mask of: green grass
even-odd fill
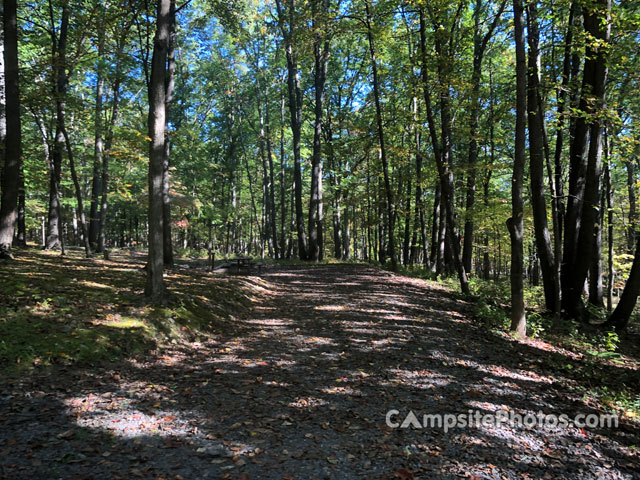
[[[0,370],[13,374],[57,364],[96,364],[120,359],[148,351],[164,343],[202,339],[222,331],[230,317],[247,308],[251,302],[249,289],[241,279],[221,279],[205,273],[178,270],[169,272],[167,280],[171,301],[164,307],[147,306],[143,296],[144,276],[141,258],[126,254],[114,256],[114,260],[84,259],[81,253],[72,251],[63,259],[59,254],[30,249],[17,252],[14,262],[0,262]]]

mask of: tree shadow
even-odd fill
[[[1,398],[0,474],[13,478],[85,478],[99,472],[101,478],[264,478],[393,478],[395,473],[407,468],[417,478],[457,478],[464,474],[485,478],[633,478],[638,472],[639,423],[624,418],[617,429],[504,425],[499,427],[392,429],[385,422],[388,410],[396,409],[400,420],[411,410],[420,417],[424,414],[466,414],[470,409],[487,415],[501,408],[521,414],[543,412],[551,414],[603,413],[598,406],[589,404],[571,388],[585,382],[575,370],[549,369],[548,365],[578,361],[535,342],[527,343],[488,334],[468,320],[472,307],[438,286],[365,267],[321,266],[274,269],[263,275],[271,290],[253,308],[213,339],[168,347],[155,356],[136,358],[101,369],[62,367],[5,385]],[[608,375],[636,375],[620,367],[612,367]]]

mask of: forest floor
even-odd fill
[[[421,424],[425,414],[466,414],[471,410],[491,414],[501,409],[514,414],[602,414],[611,412],[587,394],[592,387],[613,380],[631,385],[640,394],[637,358],[589,365],[581,355],[538,340],[513,338],[488,332],[473,320],[474,304],[433,282],[404,277],[363,265],[269,266],[260,277],[224,277],[185,267],[171,271],[167,279],[173,297],[170,307],[152,310],[141,302],[143,258],[124,255],[109,261],[26,251],[10,264],[0,265],[0,367],[10,373],[0,379],[0,478],[211,479],[409,479],[426,478],[517,479],[640,479],[640,420],[621,411],[617,428],[503,424],[451,428],[393,428],[386,424],[389,410],[399,411],[390,419],[400,423],[412,410]],[[159,334],[165,335],[162,345],[152,343]]]

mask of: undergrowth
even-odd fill
[[[32,368],[42,368],[56,364],[98,364],[146,352],[163,344],[204,339],[223,330],[229,319],[248,307],[251,302],[249,290],[242,279],[221,281],[212,276],[193,274],[188,271],[172,271],[167,276],[169,302],[163,308],[147,305],[143,296],[144,274],[141,263],[127,254],[118,255],[111,261],[96,258],[87,260],[73,250],[66,256],[33,250],[17,251],[15,261],[0,263],[0,369],[8,374],[16,374]]]

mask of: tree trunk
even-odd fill
[[[15,241],[15,245],[19,247],[27,247],[26,230],[26,195],[24,179],[24,172],[21,164],[20,174],[18,199],[17,222],[17,235]]]
[[[167,56],[171,24],[170,14],[171,6],[171,0],[157,0],[157,15],[149,92],[149,105],[148,126],[150,142],[149,161],[149,206],[148,210],[149,232],[149,247],[145,295],[154,303],[163,303],[165,294],[165,287],[163,277],[163,175],[165,132],[166,89],[165,85]]]
[[[312,0],[312,17],[314,64],[314,88],[315,92],[313,149],[311,171],[311,185],[308,226],[309,234],[309,260],[316,261],[321,260],[323,255],[323,235],[322,228],[323,220],[322,203],[323,199],[322,178],[322,128],[324,107],[323,102],[329,55],[329,36],[328,30],[329,0]]]
[[[476,181],[478,153],[477,133],[479,124],[480,112],[480,86],[482,74],[482,63],[487,45],[495,30],[499,19],[506,4],[506,0],[502,1],[496,14],[486,33],[482,35],[481,31],[482,11],[482,0],[476,0],[474,9],[473,68],[471,79],[471,89],[469,143],[466,206],[464,233],[464,239],[462,260],[466,274],[470,273],[473,253],[474,230],[473,213],[475,202]]]
[[[574,192],[576,196],[569,198],[569,205],[565,230],[565,257],[563,261],[562,307],[569,317],[587,321],[581,296],[587,273],[593,258],[593,243],[592,238],[595,230],[599,199],[599,189],[601,170],[603,120],[596,114],[606,107],[605,100],[605,90],[608,72],[607,59],[607,49],[596,47],[599,42],[609,43],[610,34],[610,18],[611,0],[598,0],[594,5],[583,9],[585,31],[593,40],[587,44],[581,96],[579,110],[585,113],[577,118],[574,140],[571,155],[571,171],[575,171],[570,177],[570,195]],[[571,182],[573,176],[573,191]]]
[[[285,98],[283,90],[281,89],[280,98],[280,218],[280,243],[281,259],[285,259],[285,251],[288,250],[286,247],[287,236],[285,236],[286,213],[286,180],[285,149],[284,145],[285,139],[285,135],[284,131],[285,127]]]
[[[63,227],[60,200],[61,195],[60,186],[62,158],[65,147],[64,130],[64,120],[66,105],[65,99],[68,85],[69,74],[66,70],[66,55],[69,14],[69,6],[65,3],[63,7],[58,39],[56,38],[54,29],[52,35],[52,59],[54,67],[54,92],[56,107],[56,129],[50,174],[49,210],[48,215],[48,229],[46,247],[48,249],[62,248],[62,233]]]
[[[605,181],[606,196],[607,216],[607,221],[608,233],[607,237],[608,249],[608,265],[607,272],[608,270],[607,293],[607,308],[610,313],[612,309],[613,298],[613,289],[615,274],[613,260],[614,251],[613,248],[614,223],[613,212],[613,206],[614,195],[611,183],[611,173],[609,160],[610,156],[609,153],[608,136],[605,132]]]
[[[602,191],[600,197],[600,202],[596,216],[595,233],[592,240],[592,245],[594,258],[591,264],[589,272],[589,294],[588,299],[589,303],[597,307],[604,308],[604,300],[602,276],[602,237],[603,217],[602,212],[606,206],[605,202],[604,191]]]
[[[17,213],[17,205],[21,164],[21,135],[18,64],[18,44],[17,5],[15,0],[5,0],[3,16],[4,50],[4,65],[6,100],[5,108],[6,122],[6,131],[4,165],[2,176],[2,191],[0,211],[0,258],[10,258],[10,252],[13,239],[15,222]]]
[[[618,304],[604,326],[609,327],[613,326],[618,330],[622,330],[626,329],[631,315],[636,305],[637,299],[640,294],[640,235],[637,235],[637,241],[634,259],[631,270]]]
[[[562,263],[563,233],[563,224],[565,213],[563,193],[562,162],[562,157],[564,138],[565,114],[566,106],[568,100],[567,95],[569,88],[569,83],[571,78],[572,56],[573,37],[575,26],[575,19],[577,6],[577,2],[573,1],[570,9],[564,45],[563,66],[561,84],[558,90],[557,97],[557,102],[558,106],[557,111],[558,122],[556,128],[556,139],[554,157],[554,178],[556,194],[556,198],[554,198],[556,218],[554,220],[554,253],[556,264],[556,277],[558,282],[560,282],[561,267]],[[558,294],[561,294],[560,289],[560,285],[558,285]]]
[[[523,177],[526,159],[526,127],[527,73],[524,26],[524,14],[522,0],[514,0],[513,3],[516,58],[516,118],[511,200],[512,200],[512,215],[507,221],[511,242],[511,269],[510,276],[512,305],[511,306],[511,330],[520,336],[526,336],[526,318],[523,287],[524,261],[523,246]]]
[[[435,125],[431,108],[430,95],[428,89],[426,39],[426,32],[423,12],[420,8],[420,27],[422,62],[423,87],[429,127],[436,159],[441,190],[441,210],[444,214],[446,225],[447,234],[451,241],[445,245],[451,249],[452,263],[458,275],[462,293],[466,295],[470,293],[467,277],[462,261],[460,244],[455,225],[454,183],[453,172],[451,117],[450,105],[449,64],[453,54],[451,51],[446,52],[444,47],[441,29],[437,28],[435,39],[435,47],[438,60],[437,65],[440,89],[441,145],[437,148],[437,138],[435,132]],[[434,29],[437,22],[434,18]],[[450,42],[448,49],[452,48]]]
[[[103,111],[104,70],[103,66],[104,48],[104,40],[105,34],[103,22],[98,22],[97,43],[98,57],[96,71],[96,87],[94,121],[95,136],[94,143],[94,156],[92,180],[89,222],[89,239],[91,247],[95,249],[97,245],[99,233],[99,225],[100,221],[98,212],[99,204],[99,196],[102,189],[101,182],[101,170],[103,161],[102,157],[104,149],[103,140],[103,124],[102,119]],[[104,14],[103,8],[100,12]]]
[[[281,0],[275,0],[278,13],[278,19],[285,43],[285,53],[287,65],[287,79],[289,98],[290,121],[293,139],[294,167],[295,220],[298,239],[298,253],[301,260],[308,260],[308,244],[305,231],[302,198],[301,154],[300,150],[302,119],[302,94],[298,70],[296,54],[294,50],[295,14],[294,0],[288,0],[287,12],[283,8]]]
[[[171,230],[171,213],[170,180],[169,175],[171,144],[171,138],[169,128],[170,118],[175,86],[175,72],[176,62],[175,58],[176,28],[175,0],[170,0],[169,37],[167,51],[167,61],[165,79],[165,124],[163,152],[162,202],[163,230],[163,260],[165,268],[174,266],[174,259]]]
[[[64,116],[62,119],[62,131],[69,161],[69,165],[76,197],[78,214],[80,225],[80,229],[85,250],[85,254],[87,258],[91,258],[91,249],[87,226],[84,210],[83,198],[82,197],[82,190],[78,178],[71,144],[66,130],[64,127]]]
[[[547,221],[547,213],[544,184],[544,137],[545,139],[543,110],[541,105],[540,82],[538,69],[539,59],[539,34],[536,2],[530,2],[527,8],[528,39],[529,48],[528,65],[527,112],[528,110],[531,199],[534,221],[534,229],[537,254],[542,272],[546,308],[551,312],[556,313],[560,311],[557,273]]]
[[[371,21],[372,17],[370,11],[369,0],[364,1],[366,13],[367,34],[370,53],[373,81],[373,89],[376,108],[376,118],[378,138],[380,149],[380,159],[382,163],[384,182],[384,189],[386,196],[386,207],[389,241],[389,254],[391,258],[391,265],[392,271],[397,272],[398,268],[396,253],[395,238],[395,225],[394,202],[392,190],[389,175],[389,168],[384,133],[381,101],[380,98],[380,89],[377,66],[376,51],[373,36]]]
[[[637,228],[637,196],[636,192],[637,188],[637,184],[634,165],[632,161],[627,159],[624,163],[627,175],[627,188],[629,203],[628,225],[626,229],[627,245],[627,249],[630,254],[633,250]]]

